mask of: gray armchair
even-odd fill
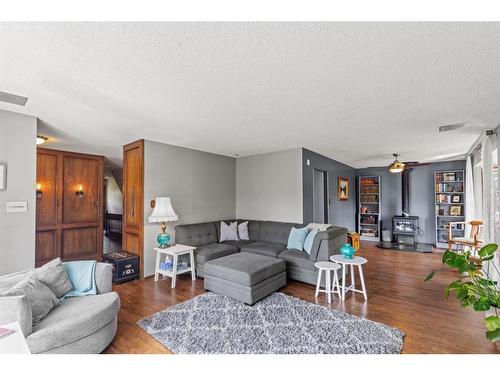
[[[32,353],[51,353],[94,354],[102,352],[111,342],[116,334],[117,322],[117,316],[120,306],[120,299],[117,293],[112,291],[112,265],[105,263],[98,263],[95,272],[97,295],[70,298],[57,305],[38,325],[32,326],[32,313],[26,296],[0,297],[0,324],[5,324],[15,321],[19,322],[28,345]],[[7,289],[22,279],[29,270],[0,277],[0,288]]]

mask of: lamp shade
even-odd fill
[[[155,206],[152,213],[148,219],[149,223],[161,222],[176,221],[179,219],[173,208],[171,203],[171,199],[168,197],[158,197],[155,201]]]

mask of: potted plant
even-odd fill
[[[498,248],[498,244],[487,244],[478,251],[478,257],[471,257],[470,250],[459,252],[446,251],[443,255],[442,260],[443,263],[460,272],[461,277],[448,285],[444,291],[447,299],[449,296],[450,292],[454,291],[457,299],[463,308],[471,306],[475,311],[482,312],[488,311],[492,315],[485,317],[486,336],[489,341],[496,343],[497,347],[500,340],[500,291],[497,280],[500,280],[500,272],[493,260],[496,252]],[[436,271],[432,271],[424,280],[428,281],[435,275]]]

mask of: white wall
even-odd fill
[[[175,211],[179,217],[179,221],[168,224],[168,231],[174,239],[174,225],[204,222],[225,219],[234,219],[236,211],[235,204],[236,199],[235,195],[236,165],[234,158],[194,150],[146,140],[144,154],[144,218],[145,222],[144,235],[144,276],[154,275],[155,258],[156,254],[152,249],[156,246],[156,237],[160,230],[160,224],[148,224],[148,217],[153,212],[149,202],[157,197],[170,197]]]
[[[123,197],[122,192],[115,179],[113,176],[106,176],[107,191],[106,192],[106,209],[108,213],[115,214],[122,214],[123,210]]]
[[[303,197],[302,174],[302,149],[295,149],[258,155],[243,157],[236,159],[236,218],[246,219],[280,221],[302,223],[303,219]]]
[[[7,189],[0,191],[0,275],[18,271],[34,267],[35,261],[35,216],[36,212],[35,201],[36,151],[36,133],[37,121],[35,117],[28,116],[0,110],[0,162],[7,163]],[[6,205],[7,201],[28,201],[28,212],[22,213],[6,213]]]

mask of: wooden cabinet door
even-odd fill
[[[102,255],[103,237],[103,217],[101,205],[103,201],[103,158],[99,156],[69,153],[65,153],[61,156],[63,161],[62,174],[62,232],[61,236],[62,250],[62,258],[67,260],[72,259],[100,259]],[[83,192],[82,196],[75,194],[80,184]]]
[[[36,224],[37,228],[36,245],[36,265],[39,266],[59,256],[63,260],[92,259],[100,260],[102,256],[103,236],[103,215],[102,206],[103,198],[104,160],[102,156],[82,154],[53,150],[38,149],[37,162],[37,183],[41,184],[42,196],[37,199],[37,215]],[[76,193],[78,185],[82,185],[83,195],[79,197]]]
[[[79,157],[63,156],[63,224],[80,223],[97,223],[100,219],[100,211],[99,207],[101,202],[100,196],[101,182],[100,178],[99,161],[92,159],[86,159]],[[80,185],[83,189],[83,196],[79,196],[75,193]]]
[[[144,144],[143,140],[124,146],[123,151],[123,210],[122,249],[128,252],[139,256],[140,272],[140,277],[143,277],[142,255],[143,251],[143,238],[144,216],[143,217],[144,207]]]
[[[41,196],[37,197],[36,202],[36,248],[35,263],[38,265],[45,263],[50,260],[60,256],[60,251],[58,219],[58,196],[60,192],[58,184],[59,174],[59,158],[57,154],[53,152],[40,149],[37,155],[37,170],[36,183],[40,184]]]

